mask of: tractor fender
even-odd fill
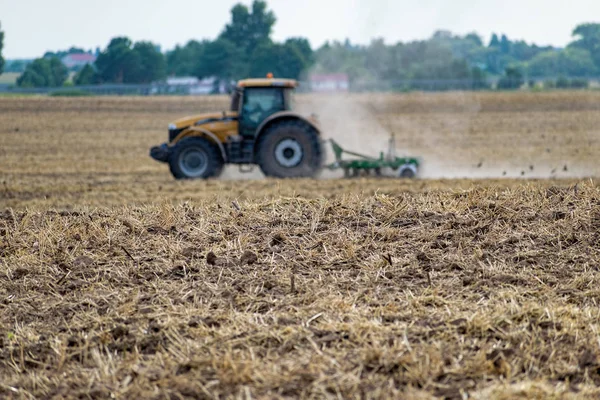
[[[218,146],[224,162],[227,163],[227,156],[225,148],[222,143],[217,136],[213,133],[200,127],[190,127],[183,132],[176,138],[174,142],[177,143],[181,140],[188,137],[201,137],[205,136],[207,137]]]
[[[270,125],[278,121],[286,119],[297,119],[302,121],[306,123],[314,129],[320,137],[321,131],[319,126],[313,121],[297,113],[289,111],[283,111],[274,114],[264,120],[258,128],[256,138],[256,143],[258,143],[258,139],[266,130]]]

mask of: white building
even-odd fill
[[[226,93],[227,89],[226,84],[214,77],[199,79],[196,77],[168,77],[163,83],[155,83],[151,93],[155,94],[160,93],[174,93],[194,95],[206,95],[218,93]]]
[[[310,75],[309,80],[312,91],[317,92],[349,92],[349,78],[347,74],[339,73],[337,74],[314,74]]]

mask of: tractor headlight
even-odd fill
[[[170,125],[169,123],[168,129],[169,131],[174,130],[178,129],[177,128],[177,126],[175,124],[171,123]]]

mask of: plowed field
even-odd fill
[[[260,179],[260,172],[242,176],[232,168],[221,181],[174,182],[166,166],[150,160],[147,148],[165,140],[167,122],[183,115],[225,108],[225,98],[170,98],[0,99],[0,398],[269,398],[597,398],[600,394],[600,189],[595,182],[600,142],[600,92],[538,94],[451,94],[357,95],[346,98],[298,96],[299,107],[316,109],[328,134],[352,149],[377,154],[390,132],[395,132],[399,151],[424,157],[422,176],[439,178],[410,181],[366,178],[283,181]],[[438,179],[464,176],[478,179]]]

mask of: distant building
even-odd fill
[[[166,84],[172,86],[194,86],[199,84],[200,80],[196,77],[168,77],[166,80]]]
[[[221,81],[214,77],[199,79],[196,77],[168,77],[165,81],[154,83],[154,86],[151,91],[152,94],[164,93],[198,95],[205,95],[221,93],[227,93],[227,88],[225,82]]]
[[[96,60],[97,57],[95,55],[87,53],[78,53],[76,54],[69,54],[62,58],[62,63],[69,69],[76,69],[83,68],[87,64],[93,64]]]
[[[309,80],[312,91],[319,92],[349,92],[349,78],[347,74],[339,73],[337,74],[314,74],[310,75]]]
[[[222,94],[227,92],[225,82],[221,81],[213,77],[205,78],[201,80],[195,85],[190,88],[190,95],[195,95]]]

